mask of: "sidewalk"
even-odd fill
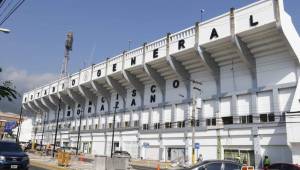
[[[30,158],[30,164],[35,166],[52,170],[92,170],[93,168],[93,160],[91,157],[87,157],[86,160],[87,161],[79,161],[78,157],[72,156],[69,167],[64,167],[58,166],[57,161],[57,160],[49,156],[42,156],[37,154],[29,153],[28,154]]]

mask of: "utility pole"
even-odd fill
[[[79,125],[78,134],[76,135],[78,135],[77,139],[76,154],[77,155],[78,155],[79,145],[80,138],[81,128],[81,124],[82,118],[83,108],[81,108],[80,111],[79,121]]]
[[[196,124],[195,119],[195,110],[196,104],[194,95],[193,94],[192,101],[192,123],[193,121],[192,126],[192,164],[195,164],[195,128]]]
[[[113,129],[112,136],[111,151],[111,157],[112,159],[114,148],[114,140],[115,126],[115,121],[116,109],[118,108],[117,103],[117,101],[115,104],[113,118]]]
[[[18,127],[16,141],[18,144],[19,140],[19,139],[21,128],[22,117],[23,107],[21,106],[19,118],[19,122]]]
[[[65,52],[64,59],[61,72],[61,77],[63,77],[67,76],[68,72],[67,67],[68,67],[69,57],[70,51],[72,51],[73,39],[73,32],[68,32],[67,34],[67,38],[65,44]]]
[[[196,122],[195,118],[196,106],[196,102],[194,93],[193,92],[192,99],[192,116],[191,120],[192,132],[192,164],[195,164],[196,163],[195,148],[195,130]],[[188,82],[189,81],[193,84],[203,85],[202,84],[201,82],[194,80],[190,80],[189,78]],[[201,94],[201,89],[197,87],[194,87],[192,88],[200,92]],[[183,97],[185,96],[181,94],[179,96]]]
[[[196,106],[196,102],[194,93],[193,92],[192,99],[192,123],[193,121],[192,128],[192,164],[195,164],[196,163],[195,148],[195,130],[196,122],[195,118]],[[194,84],[202,85],[202,83],[195,80],[189,80]],[[197,87],[194,87],[192,88],[200,92],[201,94],[201,89]]]
[[[41,147],[43,145],[44,133],[45,123],[46,117],[46,113],[44,113],[43,127],[42,131],[42,135],[41,142],[40,141]]]
[[[52,153],[52,157],[54,158],[56,146],[57,135],[58,127],[59,117],[61,109],[61,98],[59,98],[59,101],[57,114],[56,125],[55,134],[54,141],[54,145]]]

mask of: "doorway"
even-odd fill
[[[168,148],[167,153],[167,160],[174,162],[183,162],[185,159],[185,148]]]

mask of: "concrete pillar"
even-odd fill
[[[261,153],[260,138],[258,134],[258,127],[253,127],[252,129],[253,145],[254,150],[255,162],[255,168],[258,168],[256,169],[260,168],[262,158]]]
[[[153,107],[149,108],[148,120],[148,124],[149,130],[151,129],[155,129],[154,128],[152,124],[152,116],[153,108],[151,108]]]
[[[203,103],[202,99],[200,99],[201,101],[201,108],[198,109],[198,116],[200,127],[205,127],[206,125],[206,120],[204,116],[203,109],[204,101]]]
[[[235,94],[232,95],[231,104],[231,111],[233,118],[233,123],[236,124],[240,123],[239,120],[238,112],[237,99],[237,95]]]
[[[133,111],[131,109],[130,113],[129,124],[130,127],[133,127],[134,126],[133,117]]]
[[[164,148],[162,139],[162,135],[163,134],[159,133],[159,160],[163,160],[164,158]]]
[[[273,88],[272,92],[273,94],[273,98],[272,96],[273,102],[273,109],[275,117],[275,122],[279,122],[281,117],[281,113],[279,107],[279,93],[278,88]]]
[[[256,91],[255,91],[251,93],[251,102],[250,109],[250,113],[252,113],[253,119],[253,123],[258,123],[260,122],[259,115],[257,112],[257,95]]]
[[[171,121],[173,124],[172,123],[172,128],[176,128],[177,127],[177,123],[175,123],[177,114],[176,111],[176,105],[174,104],[172,104],[171,109]]]

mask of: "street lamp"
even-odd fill
[[[118,107],[118,103],[116,102],[115,104],[113,116],[113,127],[112,136],[111,151],[111,158],[112,158],[114,150],[114,142],[115,128],[115,123],[116,111]]]
[[[196,157],[195,154],[195,129],[196,123],[195,119],[196,105],[196,101],[194,93],[192,96],[192,118],[191,122],[192,128],[192,164],[195,164]],[[193,84],[203,85],[202,84],[202,83],[198,81],[190,79],[188,80]],[[193,89],[199,91],[201,94],[201,88],[197,87],[194,86]],[[184,95],[180,94],[179,95],[179,96],[184,97]]]
[[[56,124],[55,131],[54,144],[52,153],[52,157],[54,158],[56,145],[57,135],[58,128],[59,118],[61,110],[61,98],[59,98],[58,108],[57,111],[57,115]]]
[[[11,30],[4,28],[0,28],[0,32],[6,33],[6,34],[10,33]]]

